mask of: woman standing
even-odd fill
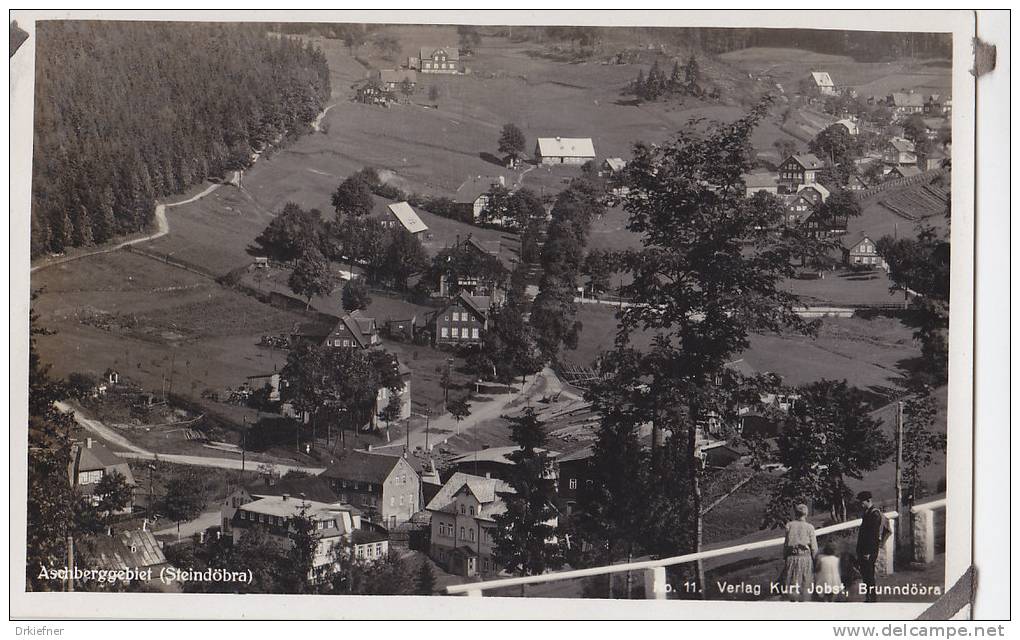
[[[784,545],[785,565],[780,579],[782,591],[790,601],[802,601],[806,600],[813,581],[814,558],[817,554],[818,549],[814,526],[807,522],[808,508],[805,504],[798,504],[795,508],[796,518],[786,524],[786,535]]]

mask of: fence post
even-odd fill
[[[898,525],[897,518],[889,518],[890,535],[884,541],[880,550],[879,562],[880,564],[878,568],[879,572],[883,575],[888,575],[894,573],[896,541],[897,537],[896,533]]]
[[[912,512],[912,536],[914,553],[913,561],[926,564],[934,562],[935,550],[934,510],[926,508],[922,508]]]
[[[652,599],[663,600],[667,599],[667,594],[666,571],[665,567],[656,567],[644,570],[644,581],[645,595],[646,599]]]

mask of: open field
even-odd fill
[[[951,93],[951,75],[946,67],[939,66],[938,61],[906,60],[891,62],[859,62],[847,56],[830,55],[792,48],[786,49],[778,48],[756,47],[725,53],[719,56],[721,60],[749,73],[768,75],[781,84],[787,92],[795,91],[798,82],[812,71],[827,71],[838,87],[854,87],[861,96],[885,96],[895,91],[907,91],[913,89],[919,92]]]
[[[781,375],[788,384],[797,385],[821,379],[846,379],[852,384],[876,394],[876,398],[887,397],[890,388],[896,386],[903,377],[907,363],[921,354],[913,341],[912,330],[893,317],[878,316],[871,319],[855,318],[824,318],[817,337],[795,336],[755,335],[750,336],[751,347],[740,356],[758,372],[771,372]],[[602,305],[582,305],[577,316],[584,323],[578,349],[562,351],[561,358],[576,364],[590,363],[600,352],[612,349],[617,325],[614,308]],[[638,344],[649,337],[637,334],[633,340]]]

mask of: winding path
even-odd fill
[[[196,201],[210,194],[225,184],[233,184],[240,185],[240,174],[235,170],[233,180],[212,184],[198,194],[183,200],[171,203],[157,204],[154,212],[157,228],[156,232],[146,236],[120,242],[114,245],[97,248],[93,250],[43,261],[30,268],[30,273],[56,265],[70,262],[90,256],[108,253],[119,250],[125,247],[155,240],[169,233],[169,226],[166,214],[167,208],[185,205]],[[326,106],[312,123],[312,128],[316,131],[320,131],[320,125],[327,112],[337,104]]]
[[[157,225],[157,231],[150,235],[121,242],[117,244],[89,251],[44,262],[31,267],[30,272],[35,272],[42,269],[84,258],[90,256],[113,252],[125,247],[154,240],[166,235],[169,231],[169,226],[166,214],[166,208],[188,204],[198,200],[208,195],[224,184],[217,183],[211,185],[196,195],[181,201],[171,203],[159,204],[155,207],[155,218]]]
[[[61,401],[54,404],[60,411],[72,413],[76,422],[89,432],[125,451],[115,452],[119,456],[125,458],[161,461],[184,465],[239,470],[243,467],[241,458],[223,458],[178,454],[160,454],[148,451],[138,446],[101,421],[89,418],[71,404]],[[298,471],[313,475],[323,472],[325,468],[306,467],[295,465],[265,462],[257,460],[247,460],[244,465],[245,470],[254,470],[267,466],[272,467],[274,472],[282,476],[291,471]]]

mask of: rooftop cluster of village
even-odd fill
[[[603,378],[598,361],[556,356],[584,330],[570,313],[587,305],[608,316],[632,304],[610,251],[584,246],[588,228],[627,202],[633,159],[581,122],[528,137],[517,123],[493,123],[486,172],[460,173],[456,183],[421,185],[401,179],[398,170],[365,167],[341,177],[331,196],[336,218],[291,202],[271,217],[248,248],[249,263],[217,281],[301,320],[261,336],[227,388],[192,388],[187,400],[181,387],[205,365],[194,360],[165,362],[160,393],[135,381],[147,363],[109,358],[102,379],[79,381],[79,420],[89,432],[72,449],[69,482],[95,504],[121,517],[120,524],[79,546],[80,560],[111,569],[155,567],[166,564],[236,562],[258,536],[288,550],[307,542],[312,554],[307,584],[330,582],[351,568],[414,555],[422,594],[444,585],[505,574],[497,550],[522,451],[543,455],[553,508],[543,515],[553,542],[572,543],[568,533],[580,518],[579,493],[593,483],[590,467],[599,419],[589,392]],[[793,228],[831,244],[827,255],[802,256],[796,266],[803,280],[828,278],[834,301],[841,296],[836,274],[870,273],[886,289],[888,267],[877,245],[895,219],[905,237],[919,220],[942,213],[948,200],[950,97],[907,92],[864,97],[823,71],[813,71],[795,88],[776,86],[784,101],[803,107],[780,124],[790,137],[755,152],[754,169],[742,176],[742,197],[782,211],[770,232]],[[445,82],[473,82],[469,53],[440,42],[421,48],[398,67],[369,70],[368,77],[333,92],[348,106],[386,118],[399,109],[435,110],[439,91],[423,79],[442,76]],[[744,439],[757,435],[775,447],[797,393],[762,393],[743,404],[733,418],[713,413],[697,425],[695,463],[705,473],[720,473],[753,456]],[[182,483],[168,465],[202,465],[201,456],[217,456],[207,466],[214,489],[194,490],[199,474]],[[531,419],[548,435],[537,448],[520,443],[516,432]],[[855,313],[853,307],[806,306],[797,310],[804,318]],[[733,357],[724,370],[749,379],[768,372]],[[653,424],[643,424],[639,436],[645,447],[657,445]],[[623,223],[607,234],[608,243],[632,241]],[[256,193],[254,170],[236,193]],[[131,489],[113,503],[107,497],[119,482]],[[601,346],[608,350],[616,328],[614,320]],[[104,321],[103,330],[126,326],[122,319]],[[457,111],[443,115],[456,125]]]

